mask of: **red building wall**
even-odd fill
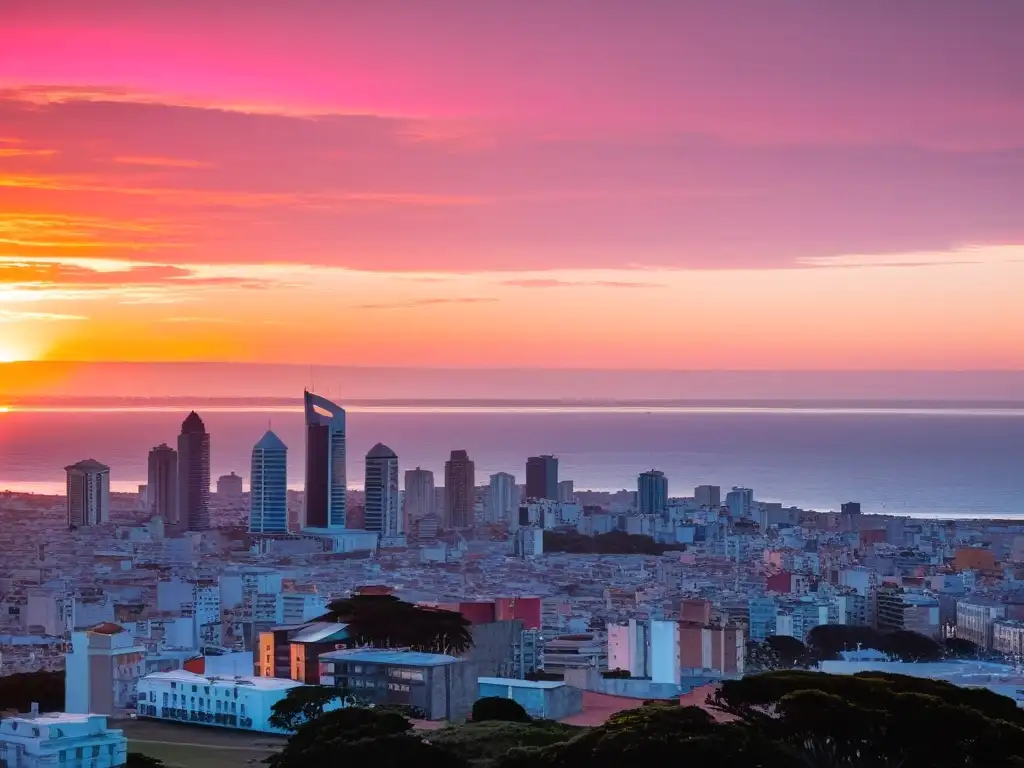
[[[523,622],[525,629],[540,629],[542,622],[541,597],[505,597],[494,600],[496,611],[495,616],[497,620],[519,620]]]

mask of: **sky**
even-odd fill
[[[0,361],[234,362],[408,367],[821,370],[1024,370],[1024,4],[1015,0],[863,0],[857,3],[743,0],[550,0],[544,3],[374,0],[179,0],[2,0],[0,19]]]

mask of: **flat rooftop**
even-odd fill
[[[510,687],[523,688],[542,689],[547,690],[562,687],[568,684],[562,681],[535,681],[505,678],[487,677],[479,677],[477,683],[492,685]]]
[[[323,661],[334,661],[355,662],[375,664],[392,664],[398,666],[410,666],[427,667],[442,666],[460,661],[452,655],[407,651],[400,651],[376,649],[352,649],[341,650],[320,654],[319,658]]]
[[[201,675],[183,670],[173,670],[165,672],[155,672],[145,676],[142,680],[176,682],[189,685],[215,686],[230,687],[241,686],[264,690],[287,690],[304,684],[290,679],[266,677]]]

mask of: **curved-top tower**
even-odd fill
[[[344,409],[323,397],[304,391],[304,397],[306,432],[306,450],[304,512],[304,527],[309,528],[321,528],[344,529],[346,524],[346,503],[347,483],[345,417]]]
[[[177,528],[192,531],[204,531],[210,529],[210,512],[209,508],[211,469],[210,437],[202,420],[193,410],[184,421],[178,438],[177,503],[178,507]]]

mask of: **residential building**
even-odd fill
[[[384,537],[398,536],[404,532],[403,522],[400,513],[398,457],[391,449],[381,443],[377,443],[367,454],[365,460],[365,483],[364,524],[365,530],[377,533]]]
[[[781,603],[776,619],[775,635],[794,637],[802,642],[806,641],[807,635],[814,627],[828,623],[829,618],[830,604],[826,602],[819,602],[812,600],[793,600]]]
[[[176,526],[178,522],[177,492],[178,456],[176,451],[164,443],[152,449],[148,456],[148,477],[146,489],[146,507],[151,515],[161,517],[167,525]]]
[[[648,655],[650,666],[650,677],[653,683],[679,684],[681,676],[681,623],[674,621],[650,620],[650,650]]]
[[[991,650],[993,646],[993,625],[995,620],[1007,618],[1007,604],[990,598],[980,597],[971,597],[956,601],[956,637],[972,642],[985,650]]]
[[[118,624],[104,623],[83,631],[73,632],[71,636],[72,651],[65,656],[65,708],[69,713],[114,715],[121,710],[134,707],[137,683],[144,673],[146,648],[134,640],[133,636]]]
[[[574,481],[570,480],[560,480],[557,485],[557,500],[562,503],[575,503],[575,496]]]
[[[100,525],[109,522],[109,486],[109,467],[90,458],[65,468],[66,476],[67,524],[69,528]]]
[[[733,626],[706,626],[680,622],[679,629],[680,666],[683,673],[698,674],[710,671],[726,675],[743,675],[745,660],[745,641],[743,629]]]
[[[317,529],[344,529],[346,525],[347,470],[346,463],[346,414],[343,408],[321,396],[305,391],[304,398],[306,433],[306,454],[303,527]]]
[[[217,494],[223,500],[236,502],[241,500],[243,496],[243,479],[233,471],[230,474],[219,477],[216,484]]]
[[[204,531],[210,529],[210,508],[211,458],[210,437],[202,420],[193,410],[183,422],[177,445],[178,451],[178,488],[177,495],[178,513],[177,528],[190,531]]]
[[[351,649],[320,654],[321,684],[337,687],[349,691],[356,697],[377,705],[400,704],[419,708],[429,720],[445,720],[454,721],[467,717],[478,694],[476,665],[449,655],[403,651],[368,649]]]
[[[778,607],[776,599],[770,596],[753,596],[748,600],[749,614],[749,636],[751,640],[762,642],[775,635],[777,626]]]
[[[328,600],[325,595],[317,593],[313,587],[307,591],[284,591],[277,594],[276,621],[280,624],[288,625],[305,623],[321,617],[327,612]]]
[[[252,676],[222,677],[201,675],[183,670],[151,673],[138,682],[138,700],[135,710],[140,717],[271,733],[282,733],[270,725],[269,720],[274,705],[287,695],[288,691],[304,684],[293,680]],[[341,701],[332,701],[324,708],[328,711],[341,707]]]
[[[49,766],[56,768],[117,768],[127,763],[127,741],[122,730],[107,728],[107,717],[99,714],[45,713],[34,713],[27,715],[5,716],[0,722],[0,764],[8,768],[42,768]]]
[[[472,527],[474,519],[475,471],[474,463],[465,450],[453,450],[449,459],[445,465],[445,505],[443,525],[447,529],[464,529]]]
[[[526,499],[546,499],[554,501],[558,500],[558,459],[550,455],[528,457],[526,464]]]
[[[513,546],[513,556],[521,558],[532,558],[543,554],[544,529],[533,527],[522,527],[515,531],[512,538]]]
[[[663,472],[652,470],[639,474],[637,495],[638,503],[638,510],[641,515],[648,515],[662,517],[666,515],[668,503],[668,482]]]
[[[580,634],[576,635],[566,635],[550,638],[545,641],[543,651],[544,671],[557,674],[573,669],[595,669],[599,670],[607,668],[607,646],[592,634]]]
[[[750,518],[752,514],[753,502],[753,491],[748,488],[733,487],[726,497],[726,506],[728,507],[730,517],[734,519],[743,518]]]
[[[718,509],[721,505],[721,490],[720,486],[708,485],[700,485],[695,488],[694,493],[694,502],[699,508]]]
[[[489,522],[496,522],[507,521],[518,508],[518,489],[513,475],[504,472],[500,472],[490,476],[487,498],[487,512],[486,517]]]
[[[637,678],[650,677],[651,625],[649,621],[630,619],[625,624],[607,624],[607,662],[609,671],[624,671]]]
[[[283,535],[288,533],[287,516],[287,447],[273,431],[268,430],[252,449],[249,528],[249,533]]]
[[[893,631],[904,630],[916,632],[937,639],[941,636],[941,627],[939,619],[940,608],[937,598],[927,595],[912,593],[897,587],[887,587],[878,590],[876,595],[877,627],[880,631]]]
[[[436,497],[433,472],[416,467],[412,470],[406,470],[404,476],[404,507],[405,531],[414,531],[420,520],[435,513],[436,507],[435,501]]]
[[[1009,619],[995,619],[992,623],[992,635],[993,639],[992,650],[1015,658],[1019,660],[1024,658],[1024,621]]]

